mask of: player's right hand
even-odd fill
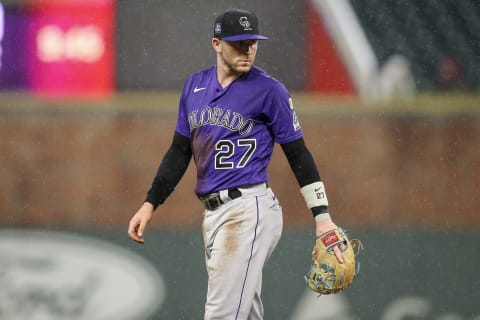
[[[144,240],[143,235],[145,231],[147,225],[152,218],[154,209],[153,205],[147,202],[145,202],[139,210],[135,214],[130,221],[128,230],[128,234],[131,239],[139,243],[144,244]]]

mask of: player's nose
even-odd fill
[[[246,41],[242,41],[241,44],[240,48],[242,53],[251,53],[254,51],[254,47],[256,43],[256,41],[252,40],[244,40]]]

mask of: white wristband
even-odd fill
[[[308,208],[323,206],[328,206],[328,200],[326,195],[325,188],[323,182],[319,181],[302,187],[300,190],[306,202]]]
[[[330,213],[322,213],[320,214],[319,214],[315,216],[315,220],[316,222],[320,222],[328,220],[331,220],[331,218],[329,214]]]

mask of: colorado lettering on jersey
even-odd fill
[[[188,114],[188,118],[190,130],[191,131],[202,126],[210,125],[223,127],[232,131],[237,131],[241,135],[248,135],[254,126],[254,120],[250,119],[244,119],[243,116],[236,112],[233,112],[229,109],[224,110],[218,107],[213,107],[207,106],[200,110],[196,109]]]

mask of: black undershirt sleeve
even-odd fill
[[[173,191],[175,187],[183,176],[190,162],[192,155],[191,147],[189,138],[183,136],[175,132],[172,143],[163,158],[160,164],[155,177],[144,201],[151,203],[155,209],[166,200]]]
[[[313,157],[307,147],[303,138],[301,138],[291,142],[281,145],[282,149],[296,178],[297,181],[301,187],[305,186],[314,182],[321,181],[321,179]],[[325,206],[310,208],[314,216],[323,213],[328,212],[328,208]]]

